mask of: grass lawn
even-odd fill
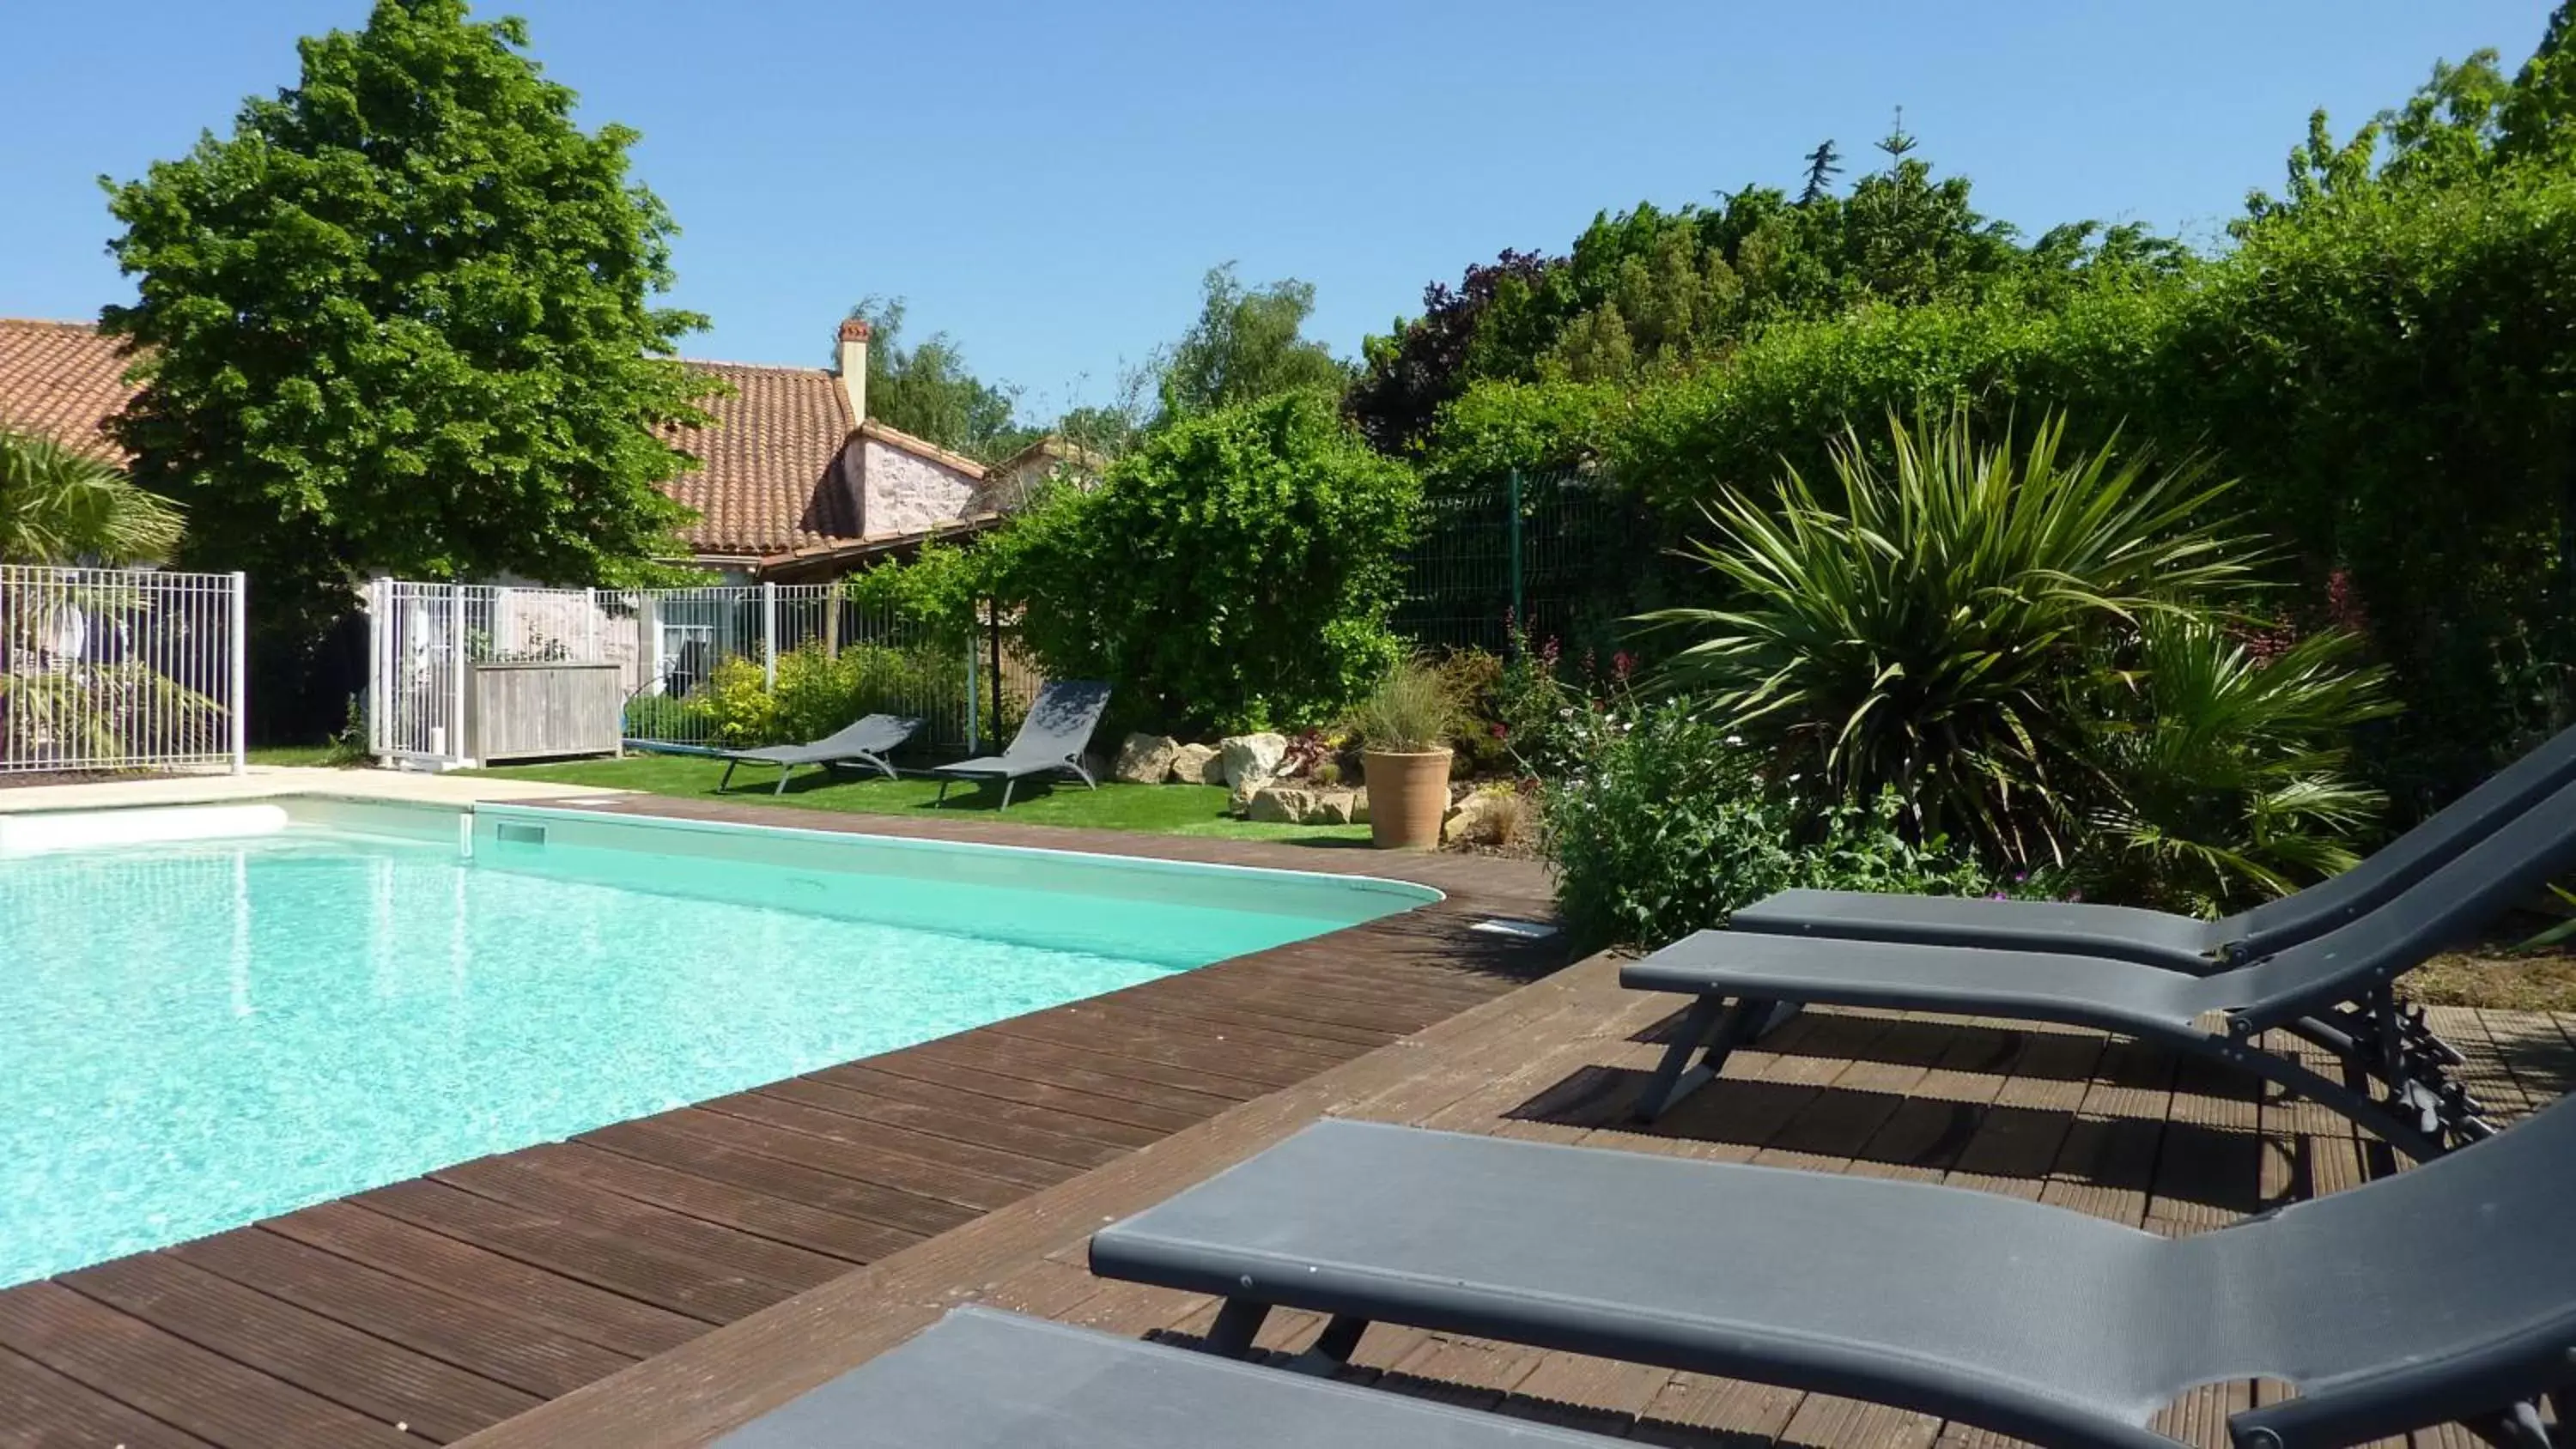
[[[725,770],[723,761],[681,755],[638,755],[616,760],[591,760],[493,768],[470,773],[647,792],[667,796],[729,800],[849,813],[1008,819],[1011,823],[1114,829],[1154,833],[1340,845],[1366,844],[1369,826],[1302,826],[1239,821],[1226,816],[1227,791],[1218,786],[1102,784],[1095,792],[1074,781],[1020,781],[1006,816],[997,815],[998,788],[951,787],[946,806],[933,809],[939,782],[799,768],[783,795],[772,796],[777,774],[764,766],[736,770],[733,787],[719,795],[716,787]]]
[[[327,744],[316,745],[255,747],[247,751],[248,764],[277,767],[326,767],[340,764],[333,758],[334,746]]]

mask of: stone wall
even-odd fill
[[[857,439],[860,477],[860,528],[865,537],[918,532],[950,524],[965,516],[977,489],[977,480],[958,469],[887,444],[870,436]]]

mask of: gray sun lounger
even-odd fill
[[[921,728],[922,720],[871,713],[829,736],[809,743],[724,752],[727,766],[718,788],[719,794],[728,787],[733,771],[741,764],[773,764],[781,769],[773,794],[782,794],[796,765],[858,764],[879,770],[889,779],[898,773],[885,757]]]
[[[2098,955],[2197,973],[2268,955],[2348,922],[2423,884],[2424,878],[2576,779],[2576,727],[2557,735],[2347,871],[2306,889],[2215,921],[2119,906],[1800,889],[1781,892],[1732,913],[1729,928],[1748,932]]]
[[[1007,809],[1015,782],[1023,778],[1070,773],[1094,789],[1097,784],[1081,759],[1109,701],[1110,685],[1091,681],[1061,681],[1047,684],[1040,692],[1004,753],[936,767],[933,772],[942,778],[936,804],[943,803],[949,786],[960,781],[986,782],[998,779],[1002,784],[1000,808]]]
[[[974,1307],[959,1308],[913,1339],[716,1441],[716,1449],[1213,1449],[1610,1449],[1610,1439],[1228,1361],[1208,1355]]]
[[[1652,1119],[1717,1074],[1729,1054],[1785,1005],[1846,1005],[2049,1022],[2100,1028],[2228,1062],[2337,1111],[2420,1161],[2487,1132],[2478,1105],[2448,1073],[2460,1057],[2393,999],[2394,979],[2488,922],[2576,862],[2576,784],[2569,785],[2363,917],[2264,958],[2197,976],[2105,956],[1702,931],[1622,968],[1621,982],[1630,988],[1696,996],[1638,1104],[1638,1115]],[[2332,1053],[2343,1069],[2340,1083],[2258,1044],[2261,1032],[2284,1029]]]
[[[2459,1419],[2492,1438],[2536,1449],[2551,1442],[2534,1402],[2555,1394],[2560,1426],[2576,1403],[2576,1107],[2560,1106],[2441,1161],[2191,1237],[2165,1237],[2053,1205],[1961,1188],[1329,1120],[1092,1238],[1094,1272],[1223,1298],[1208,1347],[1239,1356],[1274,1306],[1330,1316],[1308,1360],[1345,1360],[1371,1323],[1383,1322],[1891,1404],[2047,1445],[2172,1449],[2148,1422],[2168,1402],[2199,1385],[2267,1378],[2295,1384],[2300,1396],[2235,1413],[2228,1426],[2245,1449],[2325,1449]]]

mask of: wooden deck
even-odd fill
[[[1927,1180],[2043,1200],[2170,1234],[2204,1230],[2280,1202],[2341,1189],[2393,1167],[2337,1119],[2243,1078],[2097,1033],[1864,1012],[1813,1012],[1730,1062],[1726,1077],[1648,1132],[1625,1126],[1621,1111],[1648,1069],[1675,1002],[1619,991],[1613,962],[1598,958],[1431,1026],[1412,1039],[1256,1099],[1154,1145],[474,1437],[464,1449],[668,1449],[699,1444],[898,1343],[959,1302],[973,1300],[1124,1334],[1189,1341],[1212,1321],[1210,1299],[1094,1279],[1083,1269],[1083,1243],[1096,1226],[1154,1203],[1327,1114],[1635,1150]],[[1351,1377],[1383,1387],[1663,1445],[1829,1445],[1889,1449],[1965,1449],[2003,1442],[1968,1426],[1832,1398],[1380,1325],[1364,1341]],[[2468,1053],[2472,1086],[2507,1117],[2552,1099],[2576,1077],[2576,1036],[2551,1017],[2437,1010],[2436,1027]],[[2167,1408],[2160,1427],[2196,1445],[2224,1445],[2223,1417],[2269,1387],[2248,1382],[2210,1386]],[[1312,1316],[1274,1312],[1261,1341],[1275,1351],[1300,1347],[1320,1326]],[[2398,1449],[2470,1449],[2466,1432],[2444,1427]]]
[[[917,1255],[961,1227],[1126,1159],[1143,1147],[1346,1063],[1502,995],[1559,964],[1549,950],[1466,929],[1480,919],[1545,912],[1544,876],[1528,863],[1007,826],[866,820],[760,807],[651,801],[602,808],[1406,878],[1443,888],[1451,898],[1418,911],[559,1142],[489,1158],[181,1245],[0,1291],[0,1446],[367,1449],[452,1442],[765,1311],[869,1265]]]

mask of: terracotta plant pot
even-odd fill
[[[1373,846],[1383,849],[1429,849],[1439,845],[1443,821],[1450,804],[1448,784],[1453,752],[1446,748],[1434,751],[1398,753],[1364,749],[1362,758],[1369,803]]]

